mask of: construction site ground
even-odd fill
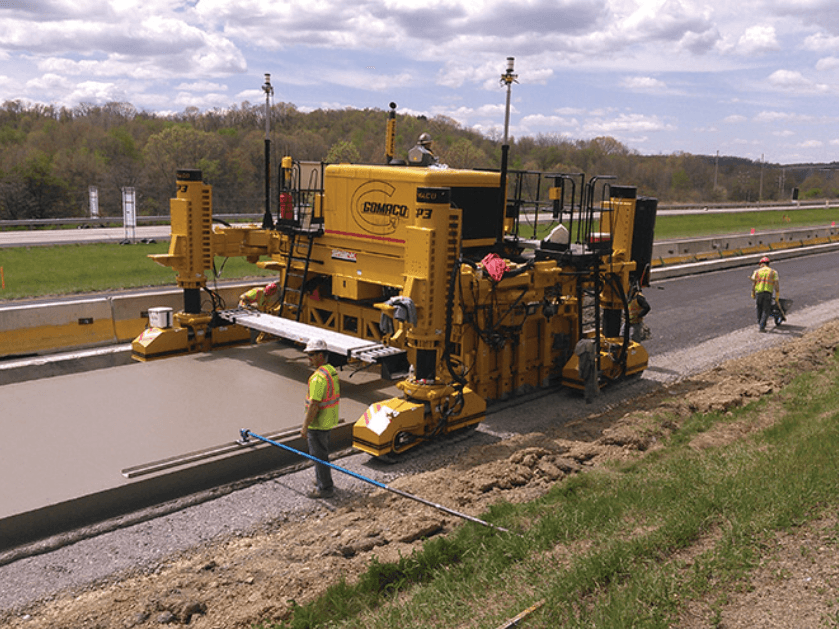
[[[0,566],[0,625],[15,628],[91,627],[112,628],[187,624],[191,627],[228,629],[278,621],[288,616],[292,600],[302,604],[323,592],[328,585],[364,572],[374,555],[381,562],[393,561],[419,547],[425,538],[446,534],[463,521],[385,491],[336,477],[337,496],[331,501],[301,501],[293,511],[271,510],[271,497],[311,484],[312,469],[302,469],[291,477],[274,477],[223,491],[214,499],[159,517],[80,540]],[[780,389],[796,374],[818,369],[833,357],[839,344],[839,322],[835,318],[839,301],[830,301],[796,314],[793,334],[780,330],[760,335],[752,326],[701,344],[686,354],[655,356],[647,373],[605,391],[589,406],[574,392],[558,391],[497,405],[480,429],[467,438],[448,440],[407,455],[403,462],[382,469],[360,454],[336,462],[386,480],[393,486],[477,517],[496,501],[522,502],[535,499],[566,478],[618,458],[641,457],[691,413],[726,410]],[[688,605],[679,627],[811,627],[835,612],[839,571],[828,535],[835,535],[836,519],[825,518],[777,535],[759,567],[749,575],[750,586],[730,595],[712,625],[710,608],[701,601]],[[696,447],[711,447],[740,439],[764,426],[729,424],[701,435]],[[676,423],[650,425],[650,418],[664,406]],[[201,527],[211,527],[214,533],[201,534]],[[230,527],[217,527],[227,517]]]

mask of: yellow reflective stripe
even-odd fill
[[[332,407],[338,404],[340,399],[340,396],[336,394],[334,384],[333,376],[325,366],[321,366],[316,370],[326,379],[327,391],[325,397],[318,402],[320,410]]]

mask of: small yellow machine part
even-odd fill
[[[432,434],[448,406],[458,403],[455,395],[441,395],[445,391],[451,392],[451,387],[443,385],[425,387],[424,393],[422,387],[412,388],[412,392],[428,398],[427,402],[409,400],[402,398],[392,398],[371,405],[353,427],[353,446],[376,457],[401,453],[422,442],[422,438]],[[442,430],[443,434],[454,432],[480,423],[485,417],[486,401],[468,388],[464,388],[462,403],[457,412],[448,418]],[[431,411],[425,412],[429,406]]]
[[[353,447],[375,456],[383,456],[398,451],[399,441],[411,442],[424,432],[425,417],[424,405],[397,398],[391,398],[370,406],[356,422],[353,428]]]
[[[132,343],[132,356],[135,360],[146,361],[189,352],[208,351],[213,348],[245,343],[249,341],[250,333],[248,329],[240,326],[228,325],[211,328],[212,315],[204,313],[191,314],[179,312],[174,314],[173,326],[166,328],[148,327]]]
[[[627,351],[626,369],[624,373],[619,373],[620,366],[616,364],[608,352],[601,353],[600,362],[600,372],[609,379],[616,379],[622,376],[630,376],[642,372],[648,368],[649,355],[645,348],[638,343],[630,341]],[[580,379],[578,369],[578,357],[575,353],[565,364],[562,371],[562,384],[568,387],[581,390],[585,388],[585,383]]]
[[[134,359],[144,362],[158,358],[162,358],[186,352],[189,346],[187,328],[167,328],[149,327],[140,334],[132,343],[132,355]]]

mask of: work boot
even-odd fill
[[[316,489],[308,494],[308,497],[314,499],[325,499],[333,497],[334,489],[331,487],[327,489]]]

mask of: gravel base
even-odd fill
[[[335,509],[376,488],[350,476],[336,473],[336,496],[328,501],[314,501],[305,496],[313,487],[313,471],[306,466],[286,475],[266,476],[139,514],[131,518],[78,532],[72,543],[60,538],[34,545],[13,557],[5,556],[6,565],[0,565],[0,613],[23,609],[37,600],[49,599],[63,591],[77,591],[95,584],[117,580],[127,571],[155,572],[172,555],[231,536],[240,536],[274,527],[283,521],[304,520],[323,507]],[[546,431],[565,421],[570,421],[626,404],[628,400],[663,385],[706,370],[728,359],[740,357],[795,338],[837,317],[839,299],[797,312],[792,323],[760,335],[755,326],[741,329],[690,348],[651,357],[651,367],[639,378],[633,378],[604,390],[593,404],[587,405],[579,394],[565,390],[542,392],[491,406],[486,420],[470,435],[445,439],[407,453],[397,464],[387,465],[355,452],[336,460],[336,464],[385,484],[398,477],[448,465],[468,448],[501,440],[517,434]]]

